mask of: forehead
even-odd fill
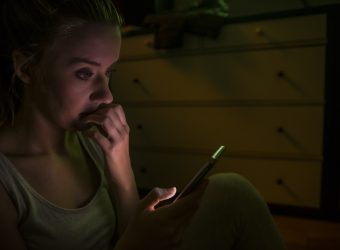
[[[58,60],[58,59],[63,61],[73,57],[84,57],[99,61],[108,61],[111,63],[117,61],[119,56],[121,41],[120,33],[119,28],[112,25],[94,24],[86,24],[76,28],[65,37],[57,41],[53,47],[54,55],[55,56],[53,60]]]

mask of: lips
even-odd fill
[[[97,111],[98,109],[98,107],[94,109],[89,109],[84,112],[83,112],[79,114],[79,119],[81,119]]]
[[[89,112],[83,112],[79,114],[79,119],[82,119],[87,116],[95,112],[93,111]]]
[[[78,118],[73,124],[74,127],[78,130],[83,131],[89,129],[91,126],[91,124],[83,122],[83,118],[93,113],[98,109],[96,108],[94,109],[89,109],[86,111],[79,114]]]

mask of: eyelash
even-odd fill
[[[84,80],[87,80],[93,76],[93,74],[90,70],[86,69],[82,69],[77,71],[76,72],[75,74],[78,79],[86,81]]]
[[[83,69],[76,71],[76,73],[75,74],[78,79],[85,81],[90,79],[94,74],[91,70],[87,69]],[[110,78],[112,72],[115,72],[115,69],[111,69],[105,72],[107,73],[105,74],[107,78]]]
[[[116,69],[108,69],[110,70],[106,71],[106,75],[109,79],[110,78],[112,73],[116,72]]]

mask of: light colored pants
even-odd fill
[[[211,176],[208,186],[202,198],[200,206],[187,229],[182,244],[177,250],[261,250],[279,250],[286,249],[275,225],[266,203],[254,187],[244,178],[237,174],[224,173]]]

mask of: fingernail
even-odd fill
[[[158,195],[161,197],[171,194],[176,192],[176,187],[173,187],[169,188],[157,188],[156,190]]]

